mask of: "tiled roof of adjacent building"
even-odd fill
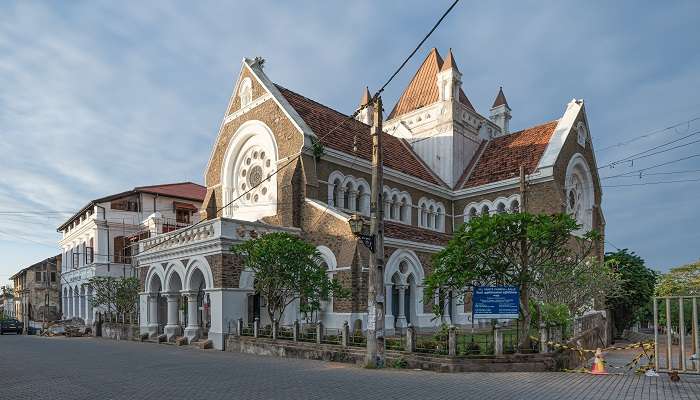
[[[474,187],[519,176],[519,169],[522,164],[527,175],[534,172],[546,148],[559,120],[549,122],[506,135],[494,138],[485,144],[485,148],[466,178],[463,188]]]
[[[390,238],[406,240],[438,245],[446,245],[453,235],[451,235],[423,228],[390,221],[384,221],[384,230],[386,237]]]
[[[443,65],[443,61],[437,49],[433,48],[428,55],[399,99],[389,115],[388,120],[437,102],[439,98],[437,82],[437,75]],[[460,87],[459,102],[473,110],[474,108],[462,89]],[[457,69],[456,64],[450,52],[448,59],[453,68]]]
[[[345,153],[349,155],[354,155],[353,147],[355,134],[357,136],[357,155],[366,160],[371,160],[372,145],[369,126],[348,116],[292,91],[281,86],[276,85],[284,97],[319,138],[322,145]],[[384,149],[384,166],[418,178],[430,183],[444,186],[444,184],[430,172],[428,167],[420,159],[405,140],[383,133]],[[335,128],[334,133],[328,133]]]

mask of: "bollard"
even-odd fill
[[[494,326],[493,334],[494,346],[494,355],[498,356],[503,355],[503,336],[500,323],[499,325],[497,322]]]
[[[342,329],[342,342],[341,340],[342,347],[348,347],[349,343],[349,325],[347,321],[346,320],[343,324]]]
[[[257,316],[254,320],[253,325],[253,336],[256,338],[258,338],[259,323],[259,319]]]
[[[415,340],[416,342],[416,334],[415,327],[411,324],[409,324],[406,330],[406,351],[411,353],[415,352],[416,345]]]
[[[448,355],[453,357],[456,356],[456,328],[453,324],[449,327],[448,336]]]
[[[241,318],[240,317],[237,321],[237,329],[236,329],[238,337],[243,335],[243,319]]]
[[[319,321],[316,326],[316,342],[317,344],[321,344],[322,339],[323,335],[323,323]]]
[[[293,324],[293,341],[296,342],[297,342],[299,338],[300,326],[299,320],[295,320]]]
[[[273,340],[277,339],[278,327],[278,323],[275,319],[272,324],[272,338]]]
[[[548,330],[546,325],[544,323],[540,324],[540,353],[548,353],[549,351],[549,347],[547,343],[549,340]]]

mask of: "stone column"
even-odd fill
[[[75,317],[79,317],[79,302],[78,293],[74,291],[73,294],[73,305],[72,316]]]
[[[451,298],[447,292],[446,294],[443,307],[443,322],[448,325],[449,325],[453,322],[451,322],[451,317],[449,312],[450,310],[450,306]]]
[[[500,324],[496,324],[494,327],[493,335],[494,345],[494,354],[498,356],[503,354],[503,337],[502,333],[501,326]]]
[[[456,328],[455,326],[451,326],[449,327],[448,336],[448,355],[453,357],[456,356],[457,344],[456,332]]]
[[[165,333],[169,341],[176,336],[180,335],[180,327],[178,323],[178,313],[179,309],[178,304],[178,300],[180,297],[179,293],[172,292],[167,294],[167,323],[165,327]]]
[[[401,284],[398,288],[398,315],[396,321],[396,328],[405,328],[407,323],[405,315],[405,296],[406,286]]]
[[[187,303],[188,308],[187,321],[187,325],[185,329],[185,335],[190,343],[198,339],[200,334],[197,316],[197,291],[186,292],[187,296]]]
[[[155,336],[158,332],[158,302],[157,293],[149,293],[148,298],[149,305],[148,318],[148,332],[150,336]]]
[[[89,291],[87,291],[86,298],[86,317],[85,319],[86,325],[92,325],[93,323],[93,308],[91,302],[92,296],[91,296]]]

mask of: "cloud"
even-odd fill
[[[208,1],[195,3],[149,2],[32,3],[20,2],[0,4],[0,155],[0,210],[76,210],[92,199],[141,185],[187,180],[200,181],[242,57],[264,56],[267,72],[274,81],[347,113],[355,108],[365,84],[375,91],[429,29],[448,3],[414,1],[397,3],[369,2],[320,3],[307,1],[236,3]],[[431,46],[437,46],[443,54],[451,46],[463,75],[464,89],[479,111],[486,115],[499,85],[503,85],[513,112],[512,127],[521,128],[559,117],[571,97],[585,98],[593,139],[598,148],[700,114],[700,102],[694,93],[700,85],[700,58],[691,39],[699,35],[694,19],[700,8],[694,1],[640,5],[631,1],[600,5],[579,2],[461,3],[383,94],[389,109]],[[698,258],[691,241],[696,239],[699,214],[687,199],[698,198],[700,185],[659,185],[604,190],[608,239],[617,246],[635,248],[655,266],[665,267]],[[46,243],[55,242],[59,217],[42,215],[24,218],[0,216],[1,230]],[[599,163],[640,151],[674,137],[670,134],[599,153]],[[0,263],[0,274],[18,269],[17,263],[33,262],[37,254],[17,245],[27,257],[16,254]],[[647,166],[685,153],[675,152],[650,159]],[[0,240],[13,253],[7,233]],[[659,226],[666,226],[663,240],[657,239]],[[698,167],[699,160],[686,163],[681,168]]]

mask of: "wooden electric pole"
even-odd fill
[[[385,312],[384,308],[385,300],[383,283],[384,263],[384,230],[383,221],[384,217],[383,180],[382,110],[382,102],[381,97],[377,96],[374,102],[373,123],[371,130],[372,144],[372,174],[370,214],[371,212],[370,234],[374,239],[374,251],[370,253],[368,277],[368,300],[367,346],[366,367],[382,368],[384,364],[384,318]]]

